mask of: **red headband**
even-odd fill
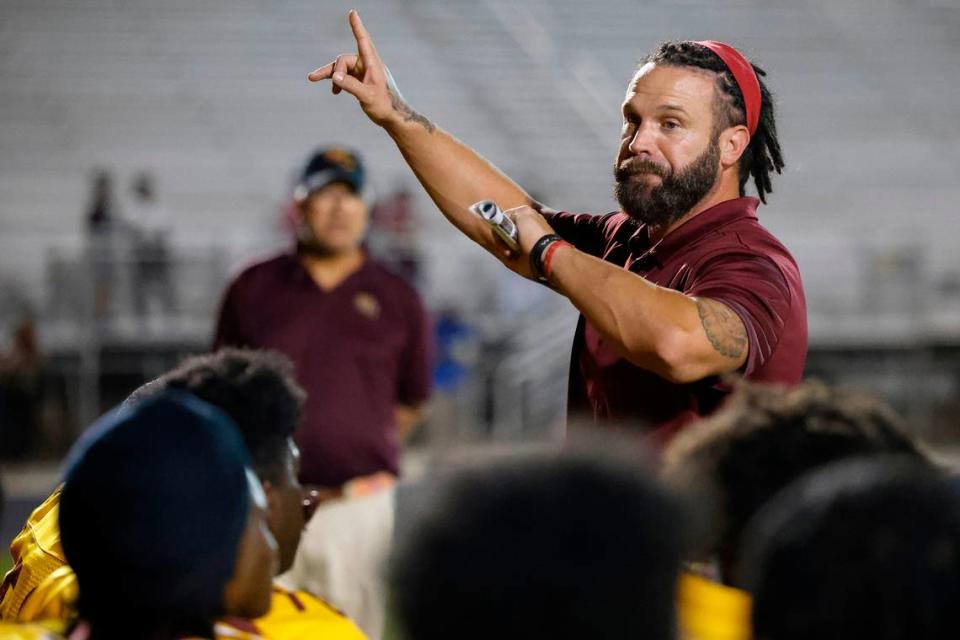
[[[738,51],[730,45],[717,41],[709,40],[705,41],[696,41],[697,44],[707,47],[717,55],[725,64],[732,74],[740,89],[744,99],[747,125],[751,135],[755,135],[759,121],[761,106],[761,93],[758,78],[750,62]]]

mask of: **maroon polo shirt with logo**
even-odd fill
[[[431,335],[427,316],[418,294],[404,280],[368,258],[360,268],[332,290],[324,291],[315,283],[294,254],[284,254],[246,268],[231,284],[223,300],[214,346],[234,346],[277,350],[292,359],[300,383],[307,392],[302,421],[296,439],[301,451],[301,482],[336,488],[352,478],[380,471],[398,472],[399,444],[393,409],[398,405],[418,406],[428,398],[432,373],[430,358]]]
[[[757,382],[796,385],[802,378],[807,349],[807,321],[805,297],[797,264],[786,248],[758,223],[756,212],[759,201],[752,197],[722,202],[692,218],[651,247],[646,226],[619,212],[602,215],[555,213],[545,216],[557,233],[580,250],[627,269],[653,283],[692,296],[712,299],[723,303],[741,318],[748,336],[749,353],[740,374]],[[653,431],[655,440],[663,442],[689,421],[714,411],[731,389],[713,376],[688,384],[675,384],[620,357],[581,314],[574,341],[569,384],[568,415],[592,415],[597,422],[637,425]]]

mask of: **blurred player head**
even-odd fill
[[[257,617],[269,610],[273,570],[276,563],[276,545],[266,526],[265,502],[254,474],[247,468],[249,457],[235,426],[225,414],[196,398],[180,392],[166,392],[160,396],[127,405],[108,414],[86,433],[68,454],[59,517],[64,552],[77,577],[80,593],[77,611],[97,638],[146,637],[179,637],[185,634],[210,634],[213,620],[222,615]]]
[[[840,463],[810,475],[783,492],[762,511],[748,531],[744,553],[746,584],[754,596],[753,619],[755,637],[767,640],[892,640],[906,638],[914,640],[937,640],[957,637],[956,605],[960,598],[960,490],[955,479],[948,479],[927,466],[904,460],[879,459]]]
[[[808,471],[843,458],[879,454],[903,454],[921,462],[927,459],[907,433],[897,415],[885,404],[875,399],[810,382],[794,390],[789,390],[745,384],[733,394],[725,407],[713,417],[690,427],[679,435],[664,453],[664,476],[669,484],[702,499],[701,513],[708,513],[705,536],[699,545],[699,560],[717,560],[724,582],[735,584],[736,556],[744,528],[751,517],[778,491]]]
[[[750,91],[743,92],[727,63],[714,51],[699,42],[667,42],[643,60],[628,89],[622,108],[624,123],[620,146],[614,166],[615,195],[624,212],[639,222],[656,227],[668,226],[688,213],[723,183],[738,188],[742,196],[748,179],[752,174],[761,201],[771,190],[770,170],[781,171],[783,162],[776,131],[772,96],[761,79],[765,72],[752,65],[759,88],[758,106],[760,115],[754,131],[750,132],[744,95],[752,96]],[[750,64],[735,51],[734,55],[746,65]]]
[[[304,511],[302,490],[298,480],[300,454],[293,437],[300,420],[300,408],[305,395],[295,379],[292,363],[284,356],[275,352],[234,349],[224,349],[215,353],[189,358],[178,367],[134,392],[128,402],[151,396],[169,388],[186,391],[225,412],[235,423],[251,455],[253,466],[263,485],[268,505],[267,514],[270,528],[279,545],[281,573],[292,565],[308,513]]]
[[[298,226],[298,249],[310,255],[325,256],[348,254],[359,249],[367,228],[369,216],[368,208],[362,197],[365,178],[365,171],[360,157],[353,152],[342,148],[331,147],[318,150],[307,162],[294,192],[294,197],[299,207],[300,219]]]
[[[591,638],[600,640],[640,637],[656,640],[673,638],[675,619],[673,602],[681,552],[679,513],[654,483],[636,472],[635,466],[618,466],[594,460],[546,458],[505,463],[460,475],[428,516],[414,527],[393,563],[391,590],[400,624],[407,637],[422,640],[469,640],[551,638],[557,640]]]

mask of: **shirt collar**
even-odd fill
[[[653,246],[649,247],[648,229],[646,224],[640,224],[630,238],[631,246],[643,251],[641,258],[652,258],[662,265],[681,248],[700,238],[705,236],[732,222],[743,219],[756,219],[759,199],[751,197],[742,197],[721,202],[703,211],[685,222],[664,237]]]
[[[293,279],[301,284],[313,287],[317,286],[310,275],[300,258],[296,248],[284,254],[286,261],[286,267],[290,273]],[[349,275],[344,281],[366,276],[372,267],[369,251],[363,249],[364,259],[359,269]]]

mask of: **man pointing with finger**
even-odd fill
[[[309,74],[310,81],[332,80],[334,94],[345,91],[355,97],[366,114],[391,136],[418,179],[450,222],[520,275],[542,281],[570,299],[581,313],[571,360],[569,412],[589,414],[598,422],[640,423],[662,442],[688,421],[716,409],[730,390],[719,377],[734,372],[763,383],[796,384],[801,380],[807,348],[806,306],[799,270],[788,250],[757,222],[756,209],[771,191],[771,172],[783,169],[771,95],[759,77],[766,75],[731,46],[715,41],[665,43],[644,59],[628,86],[622,107],[623,127],[614,169],[615,193],[622,210],[599,216],[547,210],[488,162],[414,110],[402,99],[356,12],[348,16],[359,49]],[[513,253],[467,207],[483,198],[496,201],[518,225],[520,250]],[[744,197],[750,177],[760,198]]]

